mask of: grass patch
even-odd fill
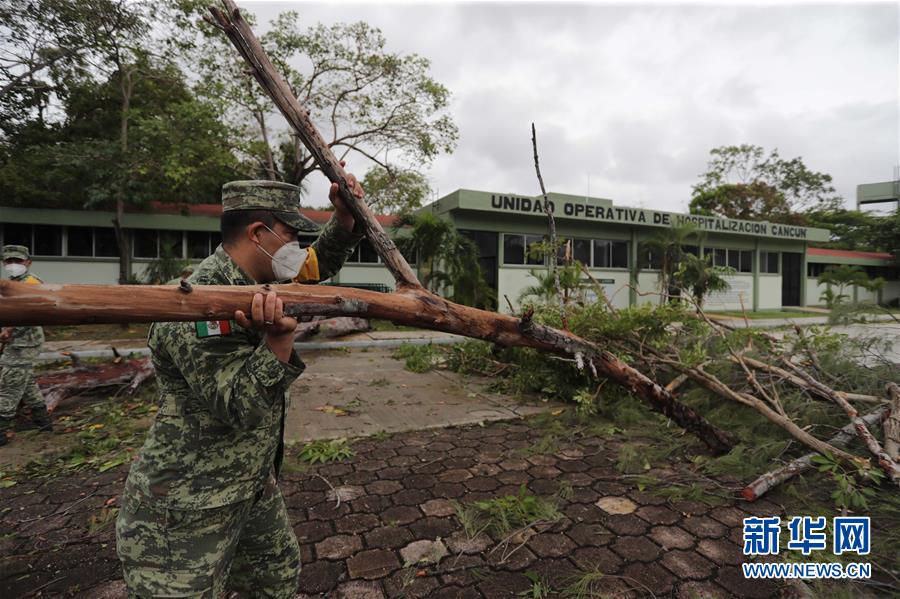
[[[329,440],[317,440],[306,444],[301,450],[298,457],[301,461],[311,464],[324,463],[346,459],[354,456],[355,452],[349,446],[346,438],[340,438]]]
[[[605,574],[598,569],[597,570],[585,571],[575,576],[569,584],[561,590],[560,595],[564,597],[576,599],[583,599],[603,596],[603,581]]]
[[[483,532],[499,535],[506,535],[515,530],[542,522],[552,523],[563,516],[559,510],[559,496],[544,498],[531,494],[523,484],[516,495],[510,495],[464,504],[452,502],[456,515],[469,537],[473,537]]]
[[[420,345],[416,345],[408,343],[404,343],[396,349],[392,355],[396,359],[404,360],[406,369],[412,372],[423,373],[431,370],[438,366],[442,360],[442,353],[438,347],[431,344]]]

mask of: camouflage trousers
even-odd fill
[[[28,348],[6,347],[0,359],[0,430],[5,429],[15,417],[20,404],[33,409],[45,409],[44,399],[35,381],[33,371],[33,362],[39,352],[40,347]]]
[[[273,478],[255,499],[210,509],[177,510],[154,506],[133,497],[126,490],[116,524],[117,553],[123,565],[124,578],[131,597],[191,597],[217,599],[226,591],[238,591],[242,597],[291,598],[297,593],[301,564],[299,546],[291,526],[282,495]]]

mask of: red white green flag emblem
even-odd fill
[[[197,337],[223,336],[231,334],[231,326],[230,321],[225,320],[223,321],[206,321],[196,322]]]

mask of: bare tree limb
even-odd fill
[[[812,467],[812,458],[818,454],[814,452],[800,457],[775,470],[765,473],[749,484],[742,490],[741,495],[748,501],[754,501],[778,485],[798,475]],[[843,427],[834,437],[827,442],[834,447],[845,447],[856,435],[854,422]],[[862,417],[861,420],[868,425],[875,425],[887,412],[887,406],[882,406]]]

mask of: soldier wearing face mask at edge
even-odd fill
[[[18,408],[22,405],[31,408],[31,424],[43,432],[49,432],[53,430],[51,418],[49,414],[42,394],[34,378],[34,364],[40,352],[44,339],[43,329],[38,326],[0,328],[0,446],[7,444],[13,433],[7,434],[13,427]],[[43,282],[29,271],[32,264],[28,247],[19,245],[7,245],[2,247],[2,257],[3,269],[10,280],[35,285]]]
[[[131,597],[219,597],[227,588],[252,597],[294,597],[299,583],[300,552],[276,481],[283,457],[284,416],[291,383],[304,371],[304,365],[292,347],[297,320],[283,314],[283,303],[274,292],[254,295],[250,312],[236,311],[232,321],[153,323],[148,340],[159,388],[159,409],[137,460],[133,463],[121,500],[116,526],[117,550]],[[282,282],[315,282],[335,275],[363,236],[363,226],[357,225],[338,194],[336,183],[329,194],[336,211],[310,248],[301,250],[296,234],[319,228],[299,212],[299,188],[274,181],[235,181],[223,186],[222,244],[186,280],[193,285],[242,285]],[[348,183],[360,199],[364,192],[351,174]]]

